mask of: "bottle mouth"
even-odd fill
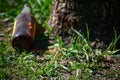
[[[32,37],[27,35],[28,36],[24,35],[19,35],[21,36],[14,37],[12,40],[12,44],[13,48],[17,49],[28,50],[30,49],[33,43],[33,41]]]

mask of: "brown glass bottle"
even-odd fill
[[[18,49],[22,49],[29,50],[31,47],[34,41],[36,29],[36,23],[35,19],[30,12],[30,9],[26,4],[23,9],[20,14],[19,14],[15,20],[14,25],[12,39],[12,44],[13,48]]]

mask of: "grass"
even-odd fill
[[[11,45],[11,34],[7,33],[5,33],[4,39],[0,41],[0,79],[28,79],[33,80],[37,79],[54,80],[54,79],[58,80],[67,80],[65,79],[72,80],[77,80],[81,79],[86,80],[90,80],[95,79],[95,74],[97,74],[96,72],[102,71],[104,68],[102,67],[106,64],[104,64],[105,58],[107,55],[111,55],[115,54],[115,53],[120,50],[117,50],[113,47],[116,45],[116,41],[120,38],[118,37],[117,39],[117,35],[115,35],[115,39],[111,43],[109,47],[105,50],[99,49],[93,49],[90,44],[89,37],[89,31],[87,28],[87,35],[88,35],[87,39],[79,32],[75,30],[74,30],[78,36],[76,42],[69,44],[72,46],[69,46],[69,47],[64,44],[59,36],[55,35],[56,41],[57,41],[56,44],[52,45],[53,46],[48,46],[48,50],[44,52],[46,53],[39,52],[39,54],[38,54],[35,52],[22,51],[14,50]],[[29,3],[32,9],[32,13],[33,13],[37,20],[40,24],[43,23],[48,30],[49,28],[46,24],[46,23],[49,18],[51,5],[52,1],[50,0],[36,0],[34,3],[34,0],[28,0],[30,1],[24,0],[23,1],[16,2],[16,4],[22,3],[21,4],[20,6],[15,5],[17,9],[15,9],[15,8],[10,11],[7,10],[9,9],[5,9],[5,11],[0,12],[1,16],[2,15],[0,20],[2,20],[2,18],[7,19],[7,18],[10,19],[7,23],[12,23],[16,16],[20,11],[23,6],[24,3]],[[116,74],[109,74],[105,75],[106,74],[101,74],[99,79],[103,78],[105,76],[107,77],[115,75],[117,76],[116,78],[118,79],[120,77],[116,75],[117,73],[119,75],[120,73],[118,71],[114,70],[113,70]],[[1,30],[6,29],[4,25],[3,24],[3,28],[1,28]],[[10,5],[6,3],[7,4],[3,4],[4,7],[8,7],[5,5]],[[0,6],[0,10],[4,8]],[[5,20],[5,22],[3,21],[5,24],[6,22]]]
[[[1,69],[0,74],[0,78],[3,79],[24,79],[52,79],[61,79],[59,80],[65,79],[67,78],[71,80],[84,79],[93,79],[93,75],[94,71],[98,71],[101,70],[102,66],[103,65],[99,62],[102,60],[104,60],[104,56],[110,54],[108,55],[112,55],[115,52],[110,50],[104,51],[103,51],[99,49],[92,49],[88,42],[84,37],[80,38],[81,34],[79,33],[78,33],[79,35],[77,40],[75,43],[71,43],[71,46],[69,47],[65,45],[64,44],[60,38],[59,36],[56,36],[57,43],[52,46],[49,46],[49,50],[44,53],[40,53],[37,55],[36,56],[34,52],[30,52],[24,51],[22,52],[14,50],[11,46],[11,44],[10,42],[2,41],[0,43],[0,67]],[[6,37],[10,39],[9,36],[6,36]],[[56,50],[55,52],[53,51]]]

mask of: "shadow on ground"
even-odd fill
[[[43,33],[41,36],[37,37],[33,45],[33,47],[32,45],[30,52],[31,50],[34,54],[35,52],[35,55],[39,55],[44,54],[47,49],[48,51],[48,46],[53,45],[49,43],[49,37],[44,35]]]

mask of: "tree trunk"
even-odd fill
[[[90,39],[92,43],[93,46],[97,48],[99,47],[104,48],[102,47],[106,47],[107,43],[108,45],[114,37],[114,32],[113,28],[114,30],[115,28],[119,35],[120,33],[120,6],[119,8],[120,2],[117,0],[110,0],[106,1],[102,0],[100,1],[94,0],[88,1],[90,0],[54,0],[53,3],[52,11],[51,16],[49,22],[50,26],[54,27],[53,28],[53,33],[58,35],[61,36],[62,40],[66,43],[68,44],[70,42],[71,38],[71,36],[74,41],[76,36],[75,32],[72,30],[75,29],[78,31],[80,31],[86,35],[86,30],[87,26],[88,26],[90,34]],[[99,44],[101,45],[98,45]]]

